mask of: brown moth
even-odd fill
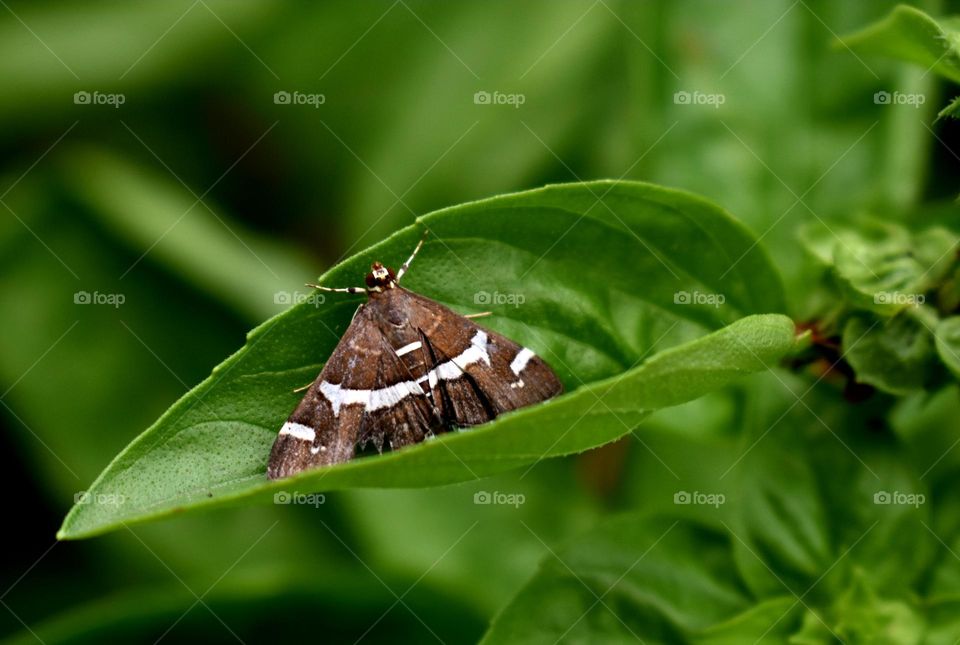
[[[535,353],[432,300],[400,287],[400,281],[423,243],[423,239],[397,273],[376,261],[366,277],[366,286],[335,289],[309,285],[327,291],[368,294],[368,301],[360,306],[345,333],[313,384],[280,430],[271,452],[267,474],[270,479],[286,477],[307,469],[350,461],[358,450],[371,445],[378,451],[398,449],[449,430],[486,423],[500,414],[549,399],[561,393],[564,387],[549,366]]]

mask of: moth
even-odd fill
[[[267,471],[270,480],[286,477],[308,469],[350,461],[362,449],[395,450],[424,440],[447,431],[483,424],[503,413],[549,399],[561,393],[564,387],[553,371],[536,353],[428,298],[401,287],[400,282],[424,242],[424,237],[397,272],[374,261],[362,287],[336,288],[307,285],[326,291],[368,295],[368,300],[358,308],[349,327],[306,394],[280,430],[272,448]]]

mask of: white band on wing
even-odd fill
[[[282,427],[279,434],[293,437],[300,440],[307,441],[312,443],[315,439],[315,432],[313,428],[302,424],[288,421]]]
[[[485,331],[478,330],[468,347],[456,357],[439,365],[415,381],[405,381],[380,389],[353,389],[343,388],[341,384],[334,384],[323,381],[319,387],[321,393],[330,402],[334,416],[338,416],[342,407],[350,405],[364,405],[367,411],[391,407],[404,399],[409,395],[424,395],[419,383],[425,380],[429,381],[431,389],[441,380],[453,380],[460,377],[467,368],[474,363],[483,362],[490,366],[490,357],[487,347],[488,337]],[[395,350],[398,356],[418,349],[423,345],[418,341]]]

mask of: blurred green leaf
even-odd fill
[[[742,613],[693,635],[689,641],[698,645],[734,645],[748,641],[756,644],[786,643],[803,605],[791,596],[782,596],[764,600],[747,609]]]
[[[925,293],[943,279],[955,260],[952,253],[958,243],[957,236],[939,226],[913,235],[901,226],[879,222],[865,222],[860,228],[848,231],[833,248],[833,263],[837,277],[856,306],[890,316],[909,307],[923,303]]]
[[[881,599],[870,585],[863,572],[858,572],[851,586],[832,608],[836,616],[835,632],[844,642],[857,643],[872,643],[883,642],[900,645],[908,645],[920,643],[925,627],[923,618],[915,608],[902,601]]]
[[[955,98],[945,107],[938,113],[938,119],[947,117],[955,119],[960,118],[960,96]]]
[[[551,549],[532,580],[496,617],[486,638],[492,642],[523,642],[531,639],[601,641],[639,639],[649,642],[741,643],[918,642],[926,628],[926,606],[942,601],[942,590],[956,589],[960,561],[940,547],[929,529],[932,513],[929,491],[902,458],[903,445],[888,435],[864,435],[870,413],[811,400],[818,414],[837,424],[848,418],[842,435],[797,427],[792,407],[777,416],[774,427],[786,418],[779,432],[758,431],[746,436],[744,458],[736,466],[745,471],[724,503],[738,520],[708,524],[676,517],[683,504],[661,514],[634,513],[602,524],[561,548]],[[952,559],[953,576],[940,581],[925,600],[930,572],[944,569],[933,556]],[[698,606],[695,620],[684,611],[686,601]],[[764,570],[771,584],[757,584],[757,570]],[[749,557],[757,566],[742,566]]]
[[[924,641],[925,645],[955,645],[957,638],[957,634],[960,634],[960,599],[956,598],[942,600],[932,603],[928,609],[928,626]]]
[[[889,424],[909,448],[903,458],[908,460],[919,472],[924,473],[924,478],[932,488],[941,488],[941,481],[960,467],[960,450],[954,450],[958,433],[953,419],[960,417],[960,391],[954,383],[931,393],[924,391],[900,399],[889,415]]]
[[[494,620],[483,643],[621,642],[641,640],[648,643],[683,643],[690,634],[705,630],[746,610],[751,604],[731,562],[729,537],[691,522],[629,515],[605,522],[558,551],[548,554],[536,575]]]
[[[869,384],[892,394],[905,394],[922,388],[930,381],[935,360],[933,336],[928,326],[918,318],[927,312],[905,312],[891,318],[883,319],[865,315],[853,315],[844,326],[842,342],[845,358],[854,369],[857,381]]]
[[[733,529],[739,538],[732,543],[734,557],[742,577],[753,592],[759,596],[783,594],[785,584],[797,593],[802,593],[824,568],[829,565],[832,548],[827,514],[817,489],[816,475],[812,468],[803,442],[782,432],[778,433],[766,440],[759,440],[769,428],[761,425],[755,432],[746,433],[742,462],[737,463],[737,494],[731,503],[736,513]]]
[[[941,360],[953,374],[956,378],[960,379],[960,316],[951,316],[940,321],[937,325],[934,333],[936,348]]]
[[[130,588],[55,614],[3,642],[11,645],[41,642],[48,644],[115,642],[152,642],[169,639],[179,642],[227,642],[240,633],[252,641],[301,642],[316,638],[319,629],[329,640],[352,641],[369,638],[375,642],[420,643],[436,637],[452,643],[473,643],[479,637],[483,624],[480,616],[425,582],[411,587],[413,580],[392,576],[378,577],[326,570],[323,575],[305,575],[302,569],[263,567],[211,587],[192,587],[196,595],[179,583]],[[409,588],[400,606],[395,597]],[[290,617],[309,615],[312,620],[295,620]]]
[[[360,550],[371,567],[402,573],[415,578],[429,569],[431,582],[442,588],[447,597],[456,597],[490,617],[502,606],[504,598],[512,596],[534,572],[543,554],[543,541],[555,541],[581,532],[595,523],[602,512],[589,490],[585,490],[576,459],[557,459],[543,461],[533,469],[510,472],[458,485],[421,489],[357,489],[330,494],[331,505],[344,512],[357,537],[352,548]],[[513,495],[516,504],[475,504],[477,493]],[[446,553],[438,564],[438,555]]]
[[[299,252],[258,237],[208,203],[210,199],[178,183],[174,175],[167,179],[137,167],[101,149],[75,150],[62,159],[64,185],[102,222],[103,228],[129,247],[137,258],[121,273],[121,280],[147,257],[160,262],[187,282],[203,289],[211,296],[256,320],[273,314],[290,304],[294,291],[290,288],[308,275],[309,263]]]
[[[71,112],[86,116],[97,113],[101,106],[75,105],[73,95],[77,91],[123,92],[127,108],[162,83],[183,82],[191,78],[208,80],[212,71],[208,65],[226,66],[233,52],[246,52],[236,38],[236,31],[267,24],[276,6],[260,0],[240,4],[221,0],[206,0],[202,2],[150,0],[142,3],[119,6],[109,2],[94,2],[77,5],[61,3],[18,3],[7,11],[14,17],[0,22],[0,78],[19,89],[0,96],[0,117],[8,120],[35,120],[41,116]],[[206,65],[196,64],[201,56]]]
[[[831,564],[836,563],[819,584],[817,590],[822,595],[839,596],[855,577],[863,577],[876,592],[886,598],[909,598],[912,590],[923,583],[936,550],[936,540],[924,526],[930,524],[936,502],[931,495],[931,489],[920,472],[905,458],[906,445],[890,434],[870,431],[876,422],[868,411],[854,408],[840,413],[827,421],[834,430],[822,436],[809,454],[821,486],[820,496],[826,509],[833,547]]]
[[[843,37],[840,43],[858,53],[885,56],[915,63],[955,82],[960,82],[960,23],[957,18],[934,19],[919,9],[905,5],[898,5],[888,16],[856,33]]]
[[[724,212],[688,194],[641,184],[602,182],[555,186],[446,209],[422,218],[437,238],[426,245],[411,278],[413,289],[447,302],[469,302],[478,287],[509,293],[522,288],[529,305],[500,312],[512,325],[495,318],[490,325],[531,346],[552,363],[571,392],[562,398],[500,418],[482,429],[447,436],[394,453],[267,484],[262,473],[276,430],[297,402],[292,390],[311,379],[349,321],[357,299],[338,299],[327,305],[303,303],[252,331],[246,347],[218,367],[112,463],[91,488],[92,495],[124,491],[125,505],[80,504],[66,518],[61,537],[73,537],[108,530],[118,523],[165,515],[188,506],[202,506],[297,487],[327,489],[360,486],[426,486],[465,480],[532,463],[547,456],[573,453],[611,441],[635,427],[650,411],[696,398],[742,374],[765,369],[794,345],[793,323],[782,315],[750,316],[710,335],[667,350],[636,366],[684,317],[717,325],[725,317],[740,318],[725,305],[702,306],[690,292],[682,299],[673,285],[704,285],[706,293],[723,294],[730,308],[741,312],[776,310],[782,303],[776,273],[750,236]],[[413,246],[419,233],[413,226],[336,267],[320,280],[328,284],[352,284],[373,258],[399,258]],[[541,233],[556,227],[578,229],[558,245]],[[645,301],[659,305],[645,321]],[[450,280],[467,272],[477,280]],[[677,317],[670,325],[664,309]],[[736,268],[725,272],[738,257]]]

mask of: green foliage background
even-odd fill
[[[766,1],[297,2],[149,1],[137,3],[6,2],[0,10],[0,304],[0,378],[8,538],[2,557],[2,632],[15,641],[237,640],[325,635],[332,641],[459,642],[576,638],[685,642],[784,642],[955,642],[960,577],[957,428],[957,303],[943,290],[934,320],[870,306],[877,289],[941,290],[956,282],[953,265],[933,273],[912,254],[956,239],[957,125],[936,115],[954,96],[958,55],[928,42],[957,46],[950,22],[928,23],[888,2]],[[601,179],[641,180],[699,194],[743,221],[779,275],[744,276],[762,306],[683,313],[684,325],[657,345],[677,311],[644,309],[644,328],[621,312],[616,321],[632,335],[618,365],[572,363],[592,380],[615,374],[645,353],[698,338],[746,314],[788,313],[795,321],[829,320],[839,336],[857,339],[877,329],[848,360],[875,395],[856,406],[842,397],[843,380],[788,367],[748,377],[697,400],[653,414],[617,444],[456,485],[430,488],[327,491],[323,505],[225,505],[148,524],[121,524],[97,540],[55,543],[63,517],[114,457],[244,342],[249,329],[290,308],[284,294],[436,209],[551,183]],[[422,290],[468,310],[473,289],[454,263],[425,254]],[[605,244],[573,229],[562,266],[604,256]],[[922,492],[929,501],[919,509],[874,506],[875,490]],[[677,491],[723,492],[730,502],[719,507],[673,504]],[[626,265],[620,278],[644,295],[675,290]],[[923,106],[876,104],[877,91],[923,94]],[[321,106],[276,104],[277,91],[324,94]],[[473,504],[476,492],[523,494],[521,506]],[[476,104],[479,91],[523,94],[522,106]],[[76,104],[80,91],[123,94],[122,106]],[[124,295],[119,307],[75,304],[77,292]],[[411,228],[379,247],[395,261],[418,235]],[[666,552],[619,578],[669,528]],[[677,103],[676,92],[723,94],[721,106]],[[917,2],[934,17],[960,12],[948,2]],[[680,239],[666,260],[700,261]],[[368,258],[364,253],[333,272],[346,281]],[[899,227],[874,235],[866,217]],[[466,220],[450,233],[486,234]],[[532,236],[546,220],[516,220]],[[508,311],[497,324],[523,335]]]

